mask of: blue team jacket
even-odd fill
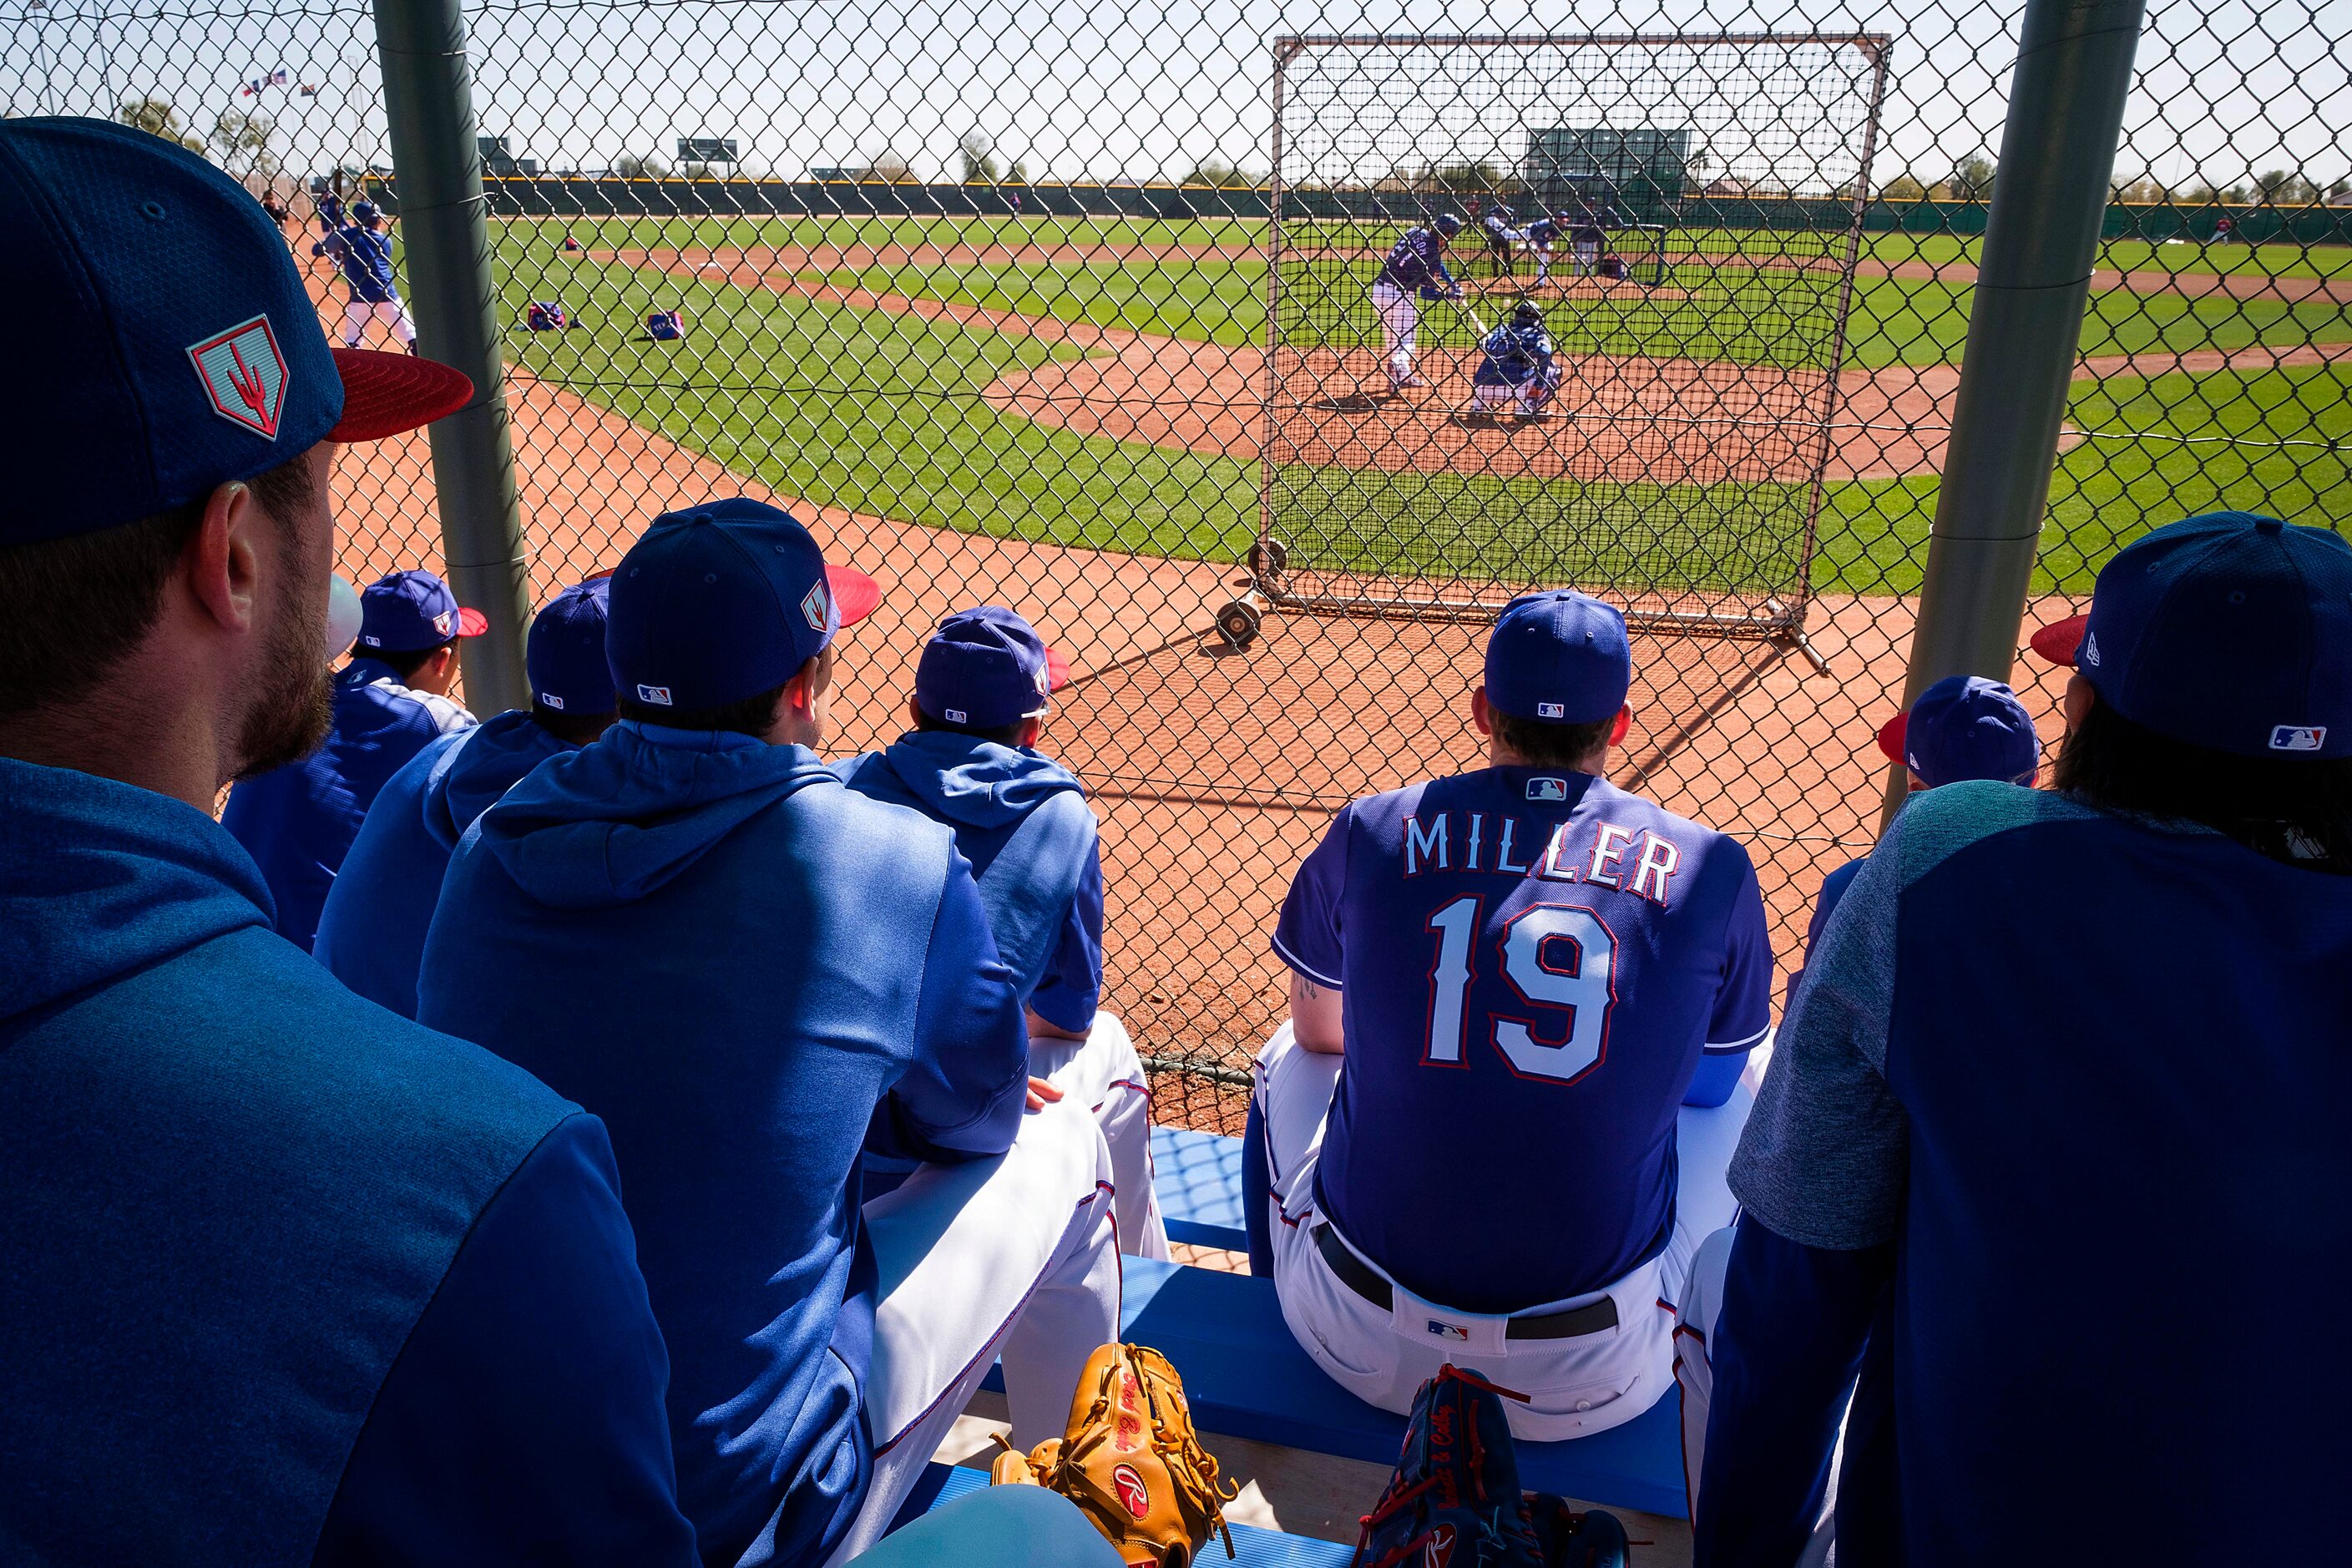
[[[473,717],[450,700],[407,689],[380,659],[355,658],[334,677],[332,728],[325,743],[310,756],[237,784],[223,812],[222,824],[257,863],[275,902],[278,932],[306,952],[311,951],[327,892],[380,789],[436,737],[472,726]]]
[[[313,955],[356,994],[408,1017],[416,1015],[416,982],[424,944],[449,859],[460,837],[485,809],[544,760],[576,749],[539,725],[526,710],[499,714],[477,728],[439,736],[394,775],[377,796],[331,887],[319,922]]]
[[[677,1509],[660,1401],[666,1371],[600,1124],[505,1062],[358,1001],[270,929],[269,896],[250,859],[206,814],[152,793],[81,773],[0,759],[0,1558],[172,1564],[692,1563],[692,1536]]]
[[[879,800],[912,807],[953,830],[958,850],[971,863],[995,943],[1027,1005],[1061,1029],[1082,1033],[1091,1025],[1100,994],[1103,891],[1097,820],[1078,780],[1059,763],[1042,754],[947,731],[906,733],[888,749],[838,763],[835,769],[852,789]]]
[[[871,1465],[858,1389],[870,1351],[874,1276],[859,1218],[856,1166],[862,1146],[916,1158],[970,1159],[1009,1148],[1026,1090],[1027,1037],[1008,972],[997,959],[971,876],[944,827],[848,792],[814,752],[730,733],[682,731],[625,721],[591,745],[543,763],[479,817],[451,861],[419,975],[420,1019],[485,1044],[601,1115],[610,1126],[643,1267],[673,1364],[669,1407],[682,1503],[711,1563],[822,1562],[862,1501]]]

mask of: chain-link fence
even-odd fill
[[[849,635],[839,750],[871,748],[902,729],[915,653],[939,615],[980,601],[1022,608],[1076,667],[1045,743],[1087,780],[1105,821],[1108,993],[1155,1066],[1159,1119],[1234,1130],[1241,1069],[1284,1005],[1265,937],[1293,869],[1340,803],[1480,757],[1466,712],[1486,611],[1516,587],[1566,581],[1654,616],[1637,640],[1636,717],[1614,776],[1749,845],[1790,964],[1822,875],[1873,841],[1885,773],[1873,734],[1899,701],[1991,183],[2038,149],[1999,147],[2020,3],[1766,8],[1366,0],[1321,6],[1197,0],[1156,8],[957,3],[539,0],[468,7],[469,50],[533,601],[606,566],[664,505],[721,491],[774,496],[889,588],[882,611]],[[2026,628],[2079,608],[2099,563],[2147,526],[2227,505],[2337,527],[2352,507],[2345,473],[2352,161],[2336,129],[2352,110],[2352,11],[2162,0],[2149,8]],[[321,197],[370,195],[398,214],[371,11],[344,4],[169,8],[132,0],[7,0],[0,96],[9,112],[121,116],[203,148],[277,206],[331,331],[386,339],[321,251]],[[421,437],[341,456],[342,568],[355,578],[441,559],[433,475]],[[1404,386],[1390,393],[1400,324],[1373,298],[1392,246],[1444,212],[1465,219],[1447,260],[1463,300],[1421,300]],[[1527,303],[1551,341],[1545,397],[1489,342]],[[2015,679],[2054,740],[2054,679],[2025,653]]]

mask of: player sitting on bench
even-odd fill
[[[1508,321],[1481,341],[1482,358],[1472,386],[1472,411],[1483,416],[1508,407],[1521,419],[1538,419],[1559,385],[1561,372],[1539,309],[1529,301],[1517,305]]]
[[[1296,875],[1272,942],[1290,975],[1291,1016],[1258,1058],[1244,1163],[1253,1272],[1272,1272],[1286,1321],[1309,1356],[1340,1384],[1381,1409],[1404,1412],[1419,1383],[1450,1361],[1528,1396],[1508,1408],[1514,1434],[1540,1442],[1592,1434],[1638,1418],[1671,1386],[1673,1310],[1694,1248],[1733,1207],[1723,1173],[1751,1100],[1738,1080],[1749,1051],[1767,1038],[1772,962],[1756,874],[1741,845],[1613,786],[1601,774],[1630,717],[1628,637],[1620,613],[1580,594],[1560,590],[1515,599],[1496,623],[1469,713],[1489,742],[1489,767],[1353,802]]]
[[[949,827],[971,867],[1000,956],[1012,972],[1030,1032],[1030,1070],[1093,1112],[1110,1148],[1121,1250],[1164,1260],[1170,1254],[1151,1182],[1149,1089],[1134,1046],[1118,1018],[1100,1010],[1103,889],[1097,820],[1075,775],[1034,749],[1050,707],[1056,660],[1027,621],[1008,608],[984,606],[949,616],[923,649],[908,712],[913,729],[887,749],[835,765],[848,787],[875,799],[913,808]]]

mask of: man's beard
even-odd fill
[[[326,585],[322,579],[282,605],[266,640],[259,693],[244,716],[238,739],[240,781],[309,756],[326,739],[332,721],[332,679],[324,646],[327,608]]]

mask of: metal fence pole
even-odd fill
[[[472,378],[476,397],[463,411],[431,426],[429,436],[450,583],[459,602],[488,616],[488,632],[460,646],[467,702],[484,713],[529,702],[523,641],[530,598],[504,388],[499,321],[460,0],[374,0],[389,142],[421,352]]]
[[[1936,680],[1958,672],[2009,679],[2035,559],[2145,10],[2145,0],[2028,0],[2014,73],[1921,596],[1904,700],[1906,706]],[[1889,780],[1888,814],[1899,804],[1903,783],[1899,766]]]

